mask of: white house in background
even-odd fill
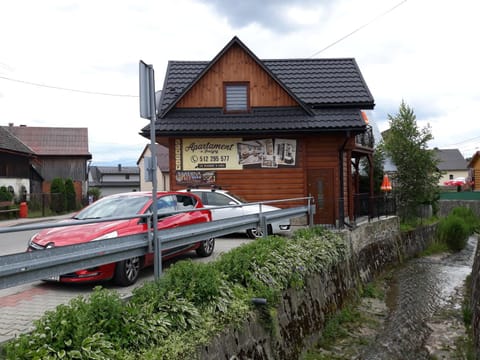
[[[156,170],[157,176],[157,191],[166,191],[170,190],[169,169],[169,165],[168,148],[164,146],[159,144],[155,144],[156,150],[156,158],[157,166]],[[153,182],[146,182],[146,176],[147,167],[145,162],[145,158],[151,157],[150,144],[147,144],[141,154],[137,162],[137,164],[140,170],[140,191],[151,191],[153,186]]]
[[[89,168],[88,181],[89,189],[94,187],[99,189],[102,197],[105,196],[125,192],[140,191],[140,169],[136,166],[123,166],[119,164],[116,166],[92,166]]]
[[[434,150],[439,161],[438,168],[441,172],[442,176],[439,181],[439,186],[443,185],[445,181],[451,180],[459,177],[468,178],[468,171],[467,162],[461,153],[458,149],[434,149]]]

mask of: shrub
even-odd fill
[[[123,319],[122,302],[116,293],[96,288],[88,300],[82,297],[72,299],[68,305],[58,305],[55,311],[49,311],[40,319],[35,322],[35,329],[29,334],[22,334],[12,343],[6,343],[7,359],[47,359],[64,358],[87,359],[94,358],[101,359],[112,358],[114,353],[114,344],[117,339],[122,339]]]
[[[460,218],[464,220],[468,228],[469,235],[473,234],[479,227],[479,220],[478,218],[470,208],[464,207],[457,207],[453,209],[452,210],[450,214],[450,215],[459,217]]]
[[[61,305],[53,312],[49,312],[35,323],[35,328],[31,333],[22,335],[5,345],[7,359],[190,359],[199,345],[207,343],[227,326],[234,327],[244,321],[253,307],[252,297],[263,297],[267,299],[266,313],[274,309],[281,291],[291,286],[302,287],[308,273],[325,271],[335,263],[343,260],[348,251],[348,246],[342,236],[315,228],[299,232],[289,239],[278,237],[262,238],[225,253],[218,260],[208,263],[200,263],[189,261],[180,261],[171,266],[159,280],[147,283],[134,290],[130,300],[124,304],[117,293],[97,288],[87,300],[81,297],[73,300],[67,305]]]
[[[76,199],[76,194],[74,186],[72,179],[67,179],[65,182],[65,188],[66,206],[66,210],[71,211],[69,210],[74,210],[77,208]]]
[[[12,201],[13,197],[12,193],[9,191],[8,191],[7,187],[3,186],[1,186],[0,189],[0,201]]]
[[[98,200],[101,196],[101,192],[100,189],[95,187],[91,187],[90,189],[89,187],[87,194],[90,196],[92,196],[92,200],[94,201]]]
[[[440,240],[446,243],[449,249],[453,251],[460,251],[466,246],[468,238],[470,234],[469,227],[463,219],[457,216],[449,215],[449,216],[441,220],[439,224],[438,232]]]
[[[50,192],[52,197],[50,207],[53,212],[60,213],[64,212],[66,208],[65,185],[64,181],[60,178],[56,178],[52,180],[50,188]]]

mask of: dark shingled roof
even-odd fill
[[[366,124],[362,118],[360,109],[374,109],[374,101],[354,58],[334,59],[294,59],[260,60],[235,36],[226,47],[211,61],[170,61],[168,65],[158,111],[159,115],[156,122],[156,133],[163,136],[174,135],[207,135],[227,133],[234,131],[258,134],[262,132],[311,131],[351,130],[364,131]],[[240,46],[282,87],[299,103],[299,107],[267,108],[253,108],[250,113],[233,115],[224,113],[222,108],[183,109],[175,108],[176,103],[210,68],[229,48],[235,44]],[[142,135],[149,137],[149,126],[142,128]]]
[[[284,107],[280,108],[255,108],[248,114],[224,114],[222,109],[214,108],[189,109],[183,108],[176,108],[171,110],[166,118],[159,119],[156,123],[156,131],[161,133],[170,132],[183,136],[192,134],[199,135],[217,134],[246,133],[253,132],[257,134],[266,133],[272,134],[278,132],[298,132],[314,130],[321,126],[324,131],[336,130],[340,127],[348,131],[348,127],[354,130],[365,124],[361,120],[360,110],[352,108],[345,108],[314,110],[315,116],[306,116],[304,111],[300,108],[294,107]]]
[[[8,128],[0,127],[0,149],[5,150],[11,152],[28,155],[28,156],[33,155],[33,151],[8,130]]]
[[[434,149],[436,156],[439,161],[438,168],[440,171],[467,170],[467,162],[461,153],[458,149]]]

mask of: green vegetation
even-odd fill
[[[75,210],[77,209],[76,198],[76,194],[74,186],[72,179],[66,179],[65,182],[65,188],[66,206],[66,210],[68,211]]]
[[[453,209],[447,217],[441,219],[438,226],[437,237],[440,243],[444,243],[452,251],[460,251],[466,246],[469,236],[479,229],[480,219],[475,215],[471,209],[464,207],[458,207]]]
[[[218,261],[207,263],[180,261],[171,266],[157,282],[151,282],[135,290],[130,301],[124,303],[116,292],[97,288],[89,298],[80,297],[73,300],[67,305],[62,305],[35,322],[35,328],[31,333],[22,335],[5,345],[6,359],[194,359],[197,347],[208,342],[226,328],[240,326],[255,309],[251,298],[266,298],[267,304],[259,314],[268,331],[275,331],[274,310],[282,291],[290,287],[302,287],[307,277],[313,273],[328,271],[334,264],[345,259],[348,253],[348,246],[342,237],[319,227],[296,231],[292,238],[270,237],[256,241],[232,250],[221,257]]]
[[[1,186],[0,189],[0,201],[12,201],[13,199],[13,194],[9,191],[8,191],[7,187],[3,186]]]
[[[61,213],[65,211],[66,207],[65,188],[65,184],[63,179],[59,178],[52,179],[52,182],[50,188],[51,200],[50,207],[53,212],[57,213]]]
[[[50,203],[50,208],[52,212],[57,214],[62,213],[69,211],[76,210],[78,207],[76,201],[76,194],[73,181],[70,179],[55,178],[52,181],[50,188],[50,194],[51,198]]]
[[[438,169],[438,160],[433,152],[427,149],[428,142],[433,139],[430,127],[419,129],[416,122],[416,117],[413,110],[402,101],[398,113],[394,116],[388,115],[390,128],[385,134],[383,143],[378,146],[386,155],[391,158],[397,168],[394,180],[394,195],[397,200],[397,207],[399,215],[402,221],[417,217],[419,205],[432,205],[434,212],[438,207],[439,191],[438,184],[441,174]]]
[[[93,201],[94,201],[98,200],[101,196],[101,192],[99,188],[94,187],[90,187],[92,188],[89,188],[87,193],[88,195],[93,197]]]

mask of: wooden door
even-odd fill
[[[334,174],[334,169],[323,169],[307,170],[308,194],[314,198],[316,211],[314,217],[314,224],[335,224],[336,217],[335,216],[335,207]]]

